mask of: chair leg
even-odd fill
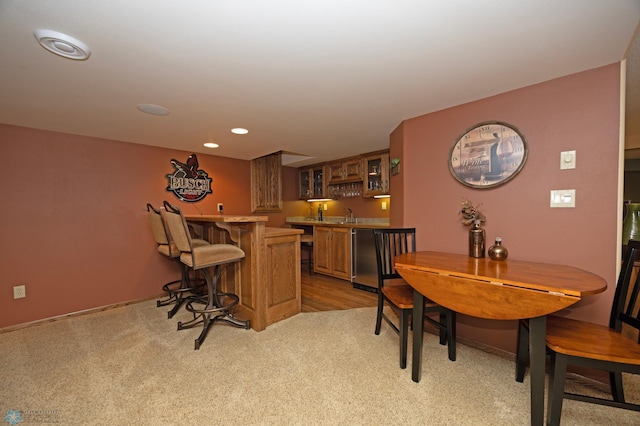
[[[611,390],[612,397],[614,401],[624,403],[625,399],[622,378],[622,374],[619,372],[610,372],[609,374]]]
[[[196,325],[202,324],[202,330],[195,342],[195,350],[199,349],[206,338],[210,328],[216,321],[223,321],[237,327],[248,329],[250,328],[250,320],[243,321],[233,316],[230,311],[240,300],[236,294],[217,292],[217,282],[221,271],[219,265],[215,265],[213,277],[207,268],[202,270],[207,284],[208,292],[206,298],[195,296],[189,297],[186,306],[186,310],[192,312],[194,316],[193,320],[185,323],[178,322],[178,330],[194,327]],[[205,304],[204,308],[197,308],[193,306],[194,303]]]
[[[162,286],[162,288],[167,294],[166,298],[157,300],[156,303],[156,307],[166,306],[167,305],[174,304],[176,301],[176,295],[175,291],[171,288],[176,284],[181,283],[181,280],[176,280],[168,283]]]
[[[560,420],[562,409],[566,376],[567,362],[567,358],[563,355],[552,352],[550,360],[549,389],[547,408],[547,426],[556,426],[560,424]]]
[[[383,314],[383,310],[384,306],[382,292],[381,294],[381,289],[377,289],[379,290],[378,297],[378,304],[376,322],[375,330],[375,334],[378,335],[380,334],[382,320]]]
[[[529,342],[528,329],[523,321],[519,321],[518,328],[517,342],[516,363],[516,381],[521,383],[523,382],[525,373],[529,346],[528,347]]]
[[[157,307],[159,307],[173,304],[174,306],[167,313],[168,319],[172,318],[197,290],[194,282],[201,282],[204,280],[196,278],[190,279],[189,270],[183,263],[179,262],[181,270],[181,279],[163,285],[163,290],[168,294],[167,298],[156,302]]]
[[[208,285],[209,295],[207,307],[208,310],[215,309],[222,309],[222,315],[218,316],[213,319],[216,321],[224,321],[236,327],[248,329],[250,328],[250,320],[241,320],[232,315],[229,308],[236,305],[237,301],[227,308],[223,305],[225,304],[220,299],[231,295],[226,293],[221,293],[217,291],[217,284],[221,271],[220,265],[216,265],[214,268],[214,273],[212,277],[207,267],[202,270]],[[212,323],[214,321],[209,321],[208,325]]]
[[[451,361],[456,361],[457,354],[456,341],[456,311],[449,311],[446,315],[447,340],[448,352],[448,356]]]
[[[177,329],[178,331],[187,329],[192,328],[199,324],[203,323],[202,315],[197,313],[190,307],[190,303],[187,303],[185,308],[193,314],[193,319],[186,322],[179,321],[177,324]]]
[[[408,329],[410,317],[412,310],[410,309],[402,309],[401,311],[399,328],[400,352],[400,368],[405,370],[407,363],[408,334]]]
[[[448,340],[449,322],[448,316],[449,318],[449,316],[447,312],[443,312],[439,314],[439,320],[440,324],[442,324],[446,327],[439,327],[439,341],[440,345],[446,345]]]
[[[201,345],[204,341],[208,333],[209,329],[209,327],[212,323],[211,317],[211,313],[204,313],[206,314],[202,314],[202,319],[203,327],[201,332],[197,339],[195,339],[194,345],[194,349],[197,350],[199,349]]]
[[[175,294],[175,304],[173,308],[168,312],[168,318],[171,319],[187,301],[187,297],[185,297],[186,292],[190,292],[192,288],[191,282],[188,269],[185,265],[180,262],[181,272],[181,285],[179,290]]]

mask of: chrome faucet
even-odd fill
[[[346,213],[345,218],[345,222],[350,223],[352,223],[354,220],[353,216],[353,212],[351,208],[344,208],[344,210]]]

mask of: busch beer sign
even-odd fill
[[[208,177],[206,172],[198,169],[198,162],[196,154],[191,154],[184,164],[172,158],[171,163],[175,169],[174,173],[166,175],[168,182],[166,190],[174,193],[180,200],[188,202],[196,202],[203,199],[207,194],[212,193],[211,186],[212,179]]]

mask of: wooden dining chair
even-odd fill
[[[413,310],[413,288],[404,281],[394,267],[394,257],[403,253],[416,252],[416,235],[415,228],[382,228],[373,230],[375,243],[378,274],[378,302],[375,331],[376,336],[380,333],[383,318],[399,336],[400,344],[400,368],[406,368],[409,325]],[[425,320],[439,329],[439,341],[441,345],[448,345],[448,356],[451,361],[456,361],[456,313],[427,299],[425,300]],[[384,308],[386,304],[398,315],[398,325],[385,313]],[[437,320],[429,316],[435,313],[439,315]]]
[[[190,276],[189,271],[186,266],[178,259],[181,253],[171,238],[169,231],[162,216],[162,212],[149,203],[147,203],[147,213],[152,233],[157,244],[157,251],[161,254],[172,260],[176,261],[179,266],[181,274],[181,278],[162,285],[162,289],[166,295],[165,299],[156,300],[157,307],[172,305],[174,306],[168,311],[168,318],[172,318],[186,301],[188,296],[197,293],[199,287],[204,286],[204,281]],[[192,239],[192,245],[197,246],[209,245],[209,242],[199,239]]]
[[[204,276],[207,286],[207,297],[191,296],[184,307],[193,314],[193,320],[184,323],[178,322],[178,330],[186,329],[201,324],[203,328],[201,333],[195,341],[195,350],[199,349],[206,337],[211,326],[218,320],[240,328],[250,329],[250,320],[243,321],[233,315],[234,308],[239,302],[239,298],[236,294],[219,290],[218,285],[219,278],[224,267],[239,261],[245,257],[244,251],[235,245],[229,244],[209,244],[202,246],[194,245],[189,230],[188,224],[179,208],[164,201],[166,222],[175,243],[180,252],[180,261],[194,271],[201,270]]]
[[[633,268],[640,251],[640,241],[631,240],[625,253],[615,292],[608,326],[563,317],[551,316],[547,317],[547,328],[546,345],[550,358],[550,375],[547,414],[547,425],[559,425],[564,398],[568,399],[632,410],[640,412],[640,404],[628,403],[625,399],[621,372],[640,374],[640,342],[639,295],[640,289],[637,271]],[[564,391],[568,365],[593,368],[609,372],[611,399],[571,393]],[[523,381],[528,349],[528,325],[523,321],[519,325],[516,380]]]

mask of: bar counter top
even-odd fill
[[[209,222],[230,223],[244,223],[265,222],[269,221],[267,216],[237,215],[183,215],[187,221]]]
[[[287,218],[286,223],[291,225],[304,226],[326,226],[348,228],[362,228],[366,229],[375,228],[389,228],[389,222],[384,220],[366,219],[359,219],[355,222],[347,222],[341,219],[335,219],[333,218],[321,221],[316,219],[307,219]]]

